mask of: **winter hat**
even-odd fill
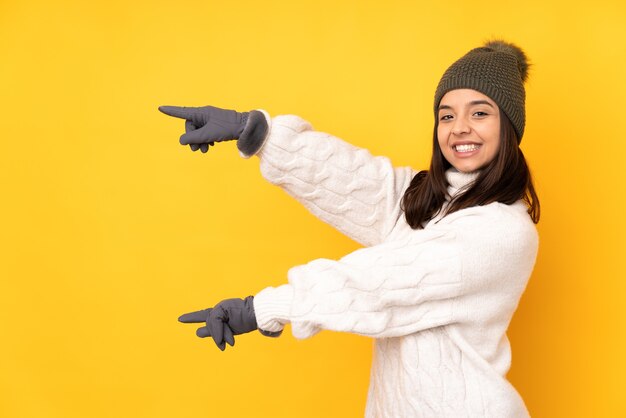
[[[437,119],[438,109],[442,97],[449,91],[455,89],[467,88],[477,90],[494,100],[511,121],[518,136],[518,145],[524,133],[525,119],[525,94],[524,83],[527,79],[529,63],[527,57],[521,48],[511,43],[496,39],[485,43],[482,47],[474,48],[451,65],[443,75],[436,90],[434,103],[435,119]]]

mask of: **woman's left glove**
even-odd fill
[[[226,342],[234,347],[234,335],[251,332],[257,329],[257,325],[253,302],[254,296],[249,296],[244,299],[233,298],[225,300],[210,308],[185,314],[179,317],[179,321],[185,323],[206,323],[206,325],[197,329],[196,336],[203,338],[211,336],[220,350],[224,351]],[[279,336],[282,331],[274,333],[260,330],[263,335],[274,337]]]

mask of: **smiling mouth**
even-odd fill
[[[465,144],[463,145],[457,145],[452,147],[455,151],[463,153],[464,152],[469,152],[474,151],[480,148],[480,145],[474,144]]]

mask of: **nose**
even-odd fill
[[[452,131],[455,135],[459,135],[463,133],[466,133],[470,131],[469,125],[465,119],[461,117],[457,117],[455,120]]]

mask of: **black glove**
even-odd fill
[[[185,314],[179,317],[179,321],[185,323],[201,323],[205,322],[206,326],[198,328],[196,332],[197,336],[203,338],[211,336],[220,350],[224,351],[226,342],[234,347],[234,335],[246,333],[256,330],[257,326],[253,303],[254,296],[249,296],[242,300],[237,298],[224,300],[212,308]],[[278,337],[283,331],[275,332],[271,332],[260,330],[263,335],[273,337]]]
[[[200,149],[203,153],[207,152],[209,147],[218,142],[233,140],[237,140],[237,145],[240,151],[247,156],[254,155],[261,147],[268,131],[268,124],[262,112],[255,110],[248,112],[238,112],[234,110],[223,109],[211,106],[194,107],[160,106],[159,110],[164,114],[184,119],[186,131],[180,138],[180,144],[189,146],[194,151]]]

